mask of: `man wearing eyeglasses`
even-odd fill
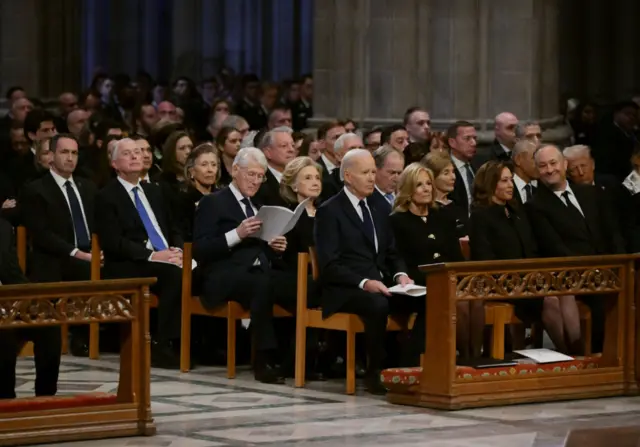
[[[259,206],[253,199],[265,180],[268,168],[267,160],[263,152],[256,148],[242,148],[236,156],[232,168],[232,181],[229,186],[214,194],[206,196],[200,201],[194,224],[193,253],[202,270],[203,281],[201,299],[205,307],[212,308],[231,300],[238,302],[250,312],[252,334],[256,351],[254,370],[255,379],[264,383],[285,383],[279,370],[270,363],[277,348],[273,322],[273,304],[279,304],[289,307],[295,304],[295,284],[290,285],[277,270],[271,268],[272,262],[277,260],[286,249],[287,243],[285,236],[276,237],[267,242],[253,236],[261,229],[261,222],[256,218]]]

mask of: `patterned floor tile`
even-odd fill
[[[238,392],[237,393],[217,395],[199,395],[169,398],[169,400],[181,403],[192,404],[222,409],[230,409],[250,407],[251,408],[275,405],[292,404],[302,404],[308,402],[304,399],[300,399],[275,396],[264,393]]]

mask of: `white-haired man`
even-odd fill
[[[348,152],[354,149],[360,149],[365,148],[361,138],[357,134],[348,132],[343,134],[337,139],[333,145],[333,157],[336,163],[337,168],[332,171],[330,176],[323,180],[322,193],[322,198],[325,200],[338,193],[338,192],[343,186],[343,180],[339,168],[343,158]]]
[[[232,166],[232,181],[229,186],[214,194],[206,196],[200,201],[194,224],[193,253],[201,268],[203,281],[201,299],[205,307],[212,308],[231,300],[239,302],[245,309],[249,309],[256,353],[254,365],[254,375],[256,380],[266,383],[285,383],[281,373],[271,365],[272,355],[277,347],[273,324],[273,303],[295,308],[295,281],[291,287],[286,287],[279,272],[271,267],[271,261],[285,251],[287,244],[285,236],[276,237],[267,243],[258,237],[252,237],[261,229],[261,223],[256,217],[260,206],[252,200],[265,180],[268,169],[267,160],[263,152],[256,148],[243,148],[237,153]]]
[[[117,174],[96,196],[96,210],[95,225],[105,260],[104,271],[105,277],[116,278],[141,277],[154,277],[158,280],[150,289],[158,298],[158,329],[153,338],[152,351],[152,365],[160,368],[179,369],[178,353],[180,333],[182,247],[183,239],[162,196],[161,187],[154,183],[140,184],[140,174],[143,168],[143,153],[135,140],[124,138],[115,144],[111,157],[111,163]]]
[[[399,305],[406,311],[407,301],[397,297],[387,299],[391,296],[388,287],[395,283],[408,284],[413,282],[407,275],[404,263],[398,255],[386,212],[371,205],[368,200],[375,188],[376,167],[373,156],[366,149],[353,149],[344,156],[340,169],[345,185],[341,191],[318,208],[315,225],[315,241],[320,269],[322,290],[321,301],[325,318],[337,312],[353,313],[361,317],[364,323],[369,362],[366,380],[368,391],[382,395],[385,391],[379,381],[379,370],[382,365],[387,317]],[[416,303],[421,300],[412,300]]]
[[[272,129],[266,133],[260,142],[260,148],[263,152],[267,160],[268,168],[265,175],[266,179],[256,195],[256,199],[261,205],[288,206],[280,194],[280,183],[282,178],[282,174],[287,164],[295,158],[296,154],[294,142],[292,137],[293,129],[284,126]]]

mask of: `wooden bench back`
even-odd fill
[[[18,262],[23,274],[26,274],[27,260],[27,232],[26,227],[21,225],[16,228],[16,250],[17,254]]]

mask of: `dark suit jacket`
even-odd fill
[[[385,212],[368,203],[374,223],[378,242],[378,250],[376,251],[374,242],[369,239],[364,231],[362,221],[343,190],[320,206],[317,211],[314,236],[320,270],[320,280],[322,291],[323,314],[327,316],[337,312],[348,299],[345,289],[357,289],[363,279],[379,280],[391,285],[395,273],[406,272],[406,267],[396,250],[395,243],[388,216]]]
[[[225,235],[229,231],[236,229],[246,217],[245,213],[233,194],[231,188],[227,187],[215,193],[203,197],[197,209],[194,227],[193,255],[195,260],[199,263],[203,280],[203,292],[202,299],[205,306],[212,307],[233,298],[230,294],[235,286],[234,282],[246,277],[246,273],[253,267],[256,259],[262,254],[269,259],[275,258],[275,254],[268,246],[266,242],[256,238],[246,238],[232,248],[228,246]],[[260,269],[269,269],[268,263],[261,263]],[[259,209],[259,205],[252,201],[255,207]]]
[[[40,281],[63,281],[62,265],[70,260],[70,254],[75,248],[79,248],[86,252],[90,251],[90,247],[76,247],[74,227],[70,209],[62,191],[49,171],[43,176],[27,185],[22,191],[20,199],[22,218],[28,230],[33,251],[30,257],[31,272]],[[98,192],[96,186],[89,180],[78,177],[73,177],[79,192],[79,199],[82,203],[89,234],[94,231],[95,198]]]
[[[506,162],[511,163],[511,154],[505,151],[497,140],[494,140],[491,146],[478,150],[477,154],[472,161],[472,167],[476,170],[485,163],[491,160],[497,160]]]
[[[389,202],[377,188],[374,188],[373,194],[368,198],[368,202],[373,206],[382,211],[388,215],[391,214],[392,206]]]
[[[615,189],[620,186],[621,182],[615,176],[607,174],[602,174],[596,172],[594,176],[594,180],[595,186],[599,187],[605,191],[610,191]]]
[[[249,125],[251,130],[259,130],[264,128],[267,124],[268,119],[267,115],[259,103],[254,105],[248,103],[245,99],[238,102],[236,109],[236,113],[241,116],[246,120]]]
[[[522,207],[514,208],[509,205],[505,206],[496,204],[489,206],[474,207],[470,217],[469,230],[469,238],[472,260],[496,260],[533,258],[538,257],[538,250],[536,241],[526,213]]]
[[[450,213],[441,210],[431,209],[425,223],[421,217],[409,212],[395,212],[389,217],[394,234],[398,251],[407,265],[409,275],[417,284],[426,285],[426,274],[420,272],[417,266],[443,262],[460,262],[464,260],[456,230],[455,222]]]
[[[603,201],[604,195],[598,193],[596,187],[589,185],[572,185],[571,188],[584,214],[584,219],[576,219],[561,199],[543,184],[539,184],[536,194],[533,199],[525,205],[542,255],[550,257],[581,256],[604,254],[624,253],[624,245],[616,224]]]
[[[317,162],[319,163],[322,168],[322,192],[321,197],[322,201],[325,201],[337,194],[343,187],[343,183],[340,179],[339,172],[340,170],[338,166],[330,173],[328,169],[322,158],[319,158]]]
[[[299,100],[291,105],[292,116],[292,120],[293,130],[300,131],[307,127],[307,122],[309,118],[313,116],[313,108],[311,104],[307,105],[301,100]]]
[[[135,263],[146,262],[153,252],[146,247],[148,236],[145,227],[133,202],[123,185],[116,178],[110,181],[99,193],[96,198],[95,226],[105,258],[105,272],[113,277],[126,276]],[[161,231],[170,246],[182,248],[183,244],[183,238],[180,231],[163,199],[160,187],[156,184],[151,183],[141,185],[159,225]]]
[[[260,187],[255,196],[255,203],[259,203],[260,205],[277,206],[288,207],[287,202],[280,196],[280,184],[271,171],[267,168],[266,175],[266,180]]]
[[[0,281],[3,285],[20,284],[29,282],[20,268],[17,257],[15,246],[15,241],[13,229],[9,222],[0,218]]]
[[[462,176],[463,175],[454,164],[454,169],[456,177],[455,178],[454,190],[449,194],[449,199],[453,201],[459,207],[465,210],[468,217],[470,204],[468,198],[467,190],[464,182]]]

